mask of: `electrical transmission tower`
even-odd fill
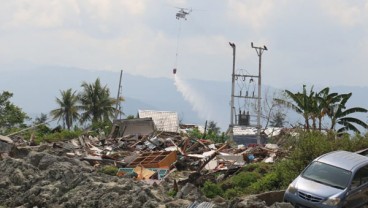
[[[236,47],[234,43],[229,43],[233,50],[233,62],[232,77],[231,106],[231,114],[230,127],[229,125],[231,137],[233,136],[233,126],[257,127],[257,144],[261,143],[260,135],[261,129],[260,116],[261,118],[261,58],[263,51],[268,49],[265,47],[254,47],[252,42],[251,44],[252,48],[255,48],[257,53],[259,57],[259,71],[258,75],[250,75],[246,70],[242,69],[235,71],[235,67]],[[253,114],[255,105],[256,107],[256,115]],[[255,122],[253,118],[257,118]]]

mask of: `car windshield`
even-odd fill
[[[327,164],[316,161],[315,161],[306,168],[302,174],[302,177],[312,180],[316,182],[320,183],[340,189],[344,189],[347,187],[352,174],[351,171],[350,171],[343,169]]]

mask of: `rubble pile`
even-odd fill
[[[0,206],[13,207],[194,207],[270,207],[270,203],[266,204],[262,199],[258,197],[238,199],[228,201],[219,197],[212,199],[208,199],[199,191],[205,180],[212,179],[224,172],[228,176],[247,164],[255,162],[273,162],[284,153],[274,144],[260,145],[236,145],[228,143],[215,144],[211,141],[183,136],[177,133],[161,132],[155,132],[144,135],[136,134],[108,136],[101,135],[96,137],[86,134],[71,140],[36,146],[29,146],[19,138],[14,142],[14,138],[0,137],[0,184]],[[116,172],[112,176],[101,172],[102,167],[115,166]],[[280,203],[274,203],[271,207],[288,207]]]
[[[1,191],[0,196],[1,205],[8,207],[15,207],[19,206],[30,207],[111,207],[118,207],[124,204],[131,204],[126,207],[157,207],[159,200],[154,197],[147,185],[140,182],[106,175],[95,172],[90,165],[78,160],[62,156],[57,156],[44,152],[39,152],[28,150],[28,154],[21,158],[7,157],[0,162],[0,175],[1,179],[0,186]]]

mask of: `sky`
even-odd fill
[[[255,50],[251,48],[251,41],[256,46],[266,45],[268,49],[262,55],[262,83],[276,87],[285,87],[305,84],[327,86],[368,86],[366,81],[368,60],[368,2],[359,0],[191,0],[30,0],[2,0],[0,10],[0,66],[18,62],[32,63],[38,65],[52,65],[83,68],[94,70],[123,71],[135,75],[143,75],[149,77],[172,77],[172,69],[176,68],[181,77],[188,79],[198,79],[222,81],[230,81],[232,69],[232,50],[228,43],[232,42],[236,44],[236,68],[245,70],[252,75],[258,75],[258,57]],[[180,8],[192,8],[187,20],[174,18]],[[0,67],[0,74],[5,71],[7,67]]]

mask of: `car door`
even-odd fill
[[[344,207],[351,208],[359,207],[363,205],[368,203],[368,165],[362,167],[355,173],[353,178],[348,192],[347,195]]]

